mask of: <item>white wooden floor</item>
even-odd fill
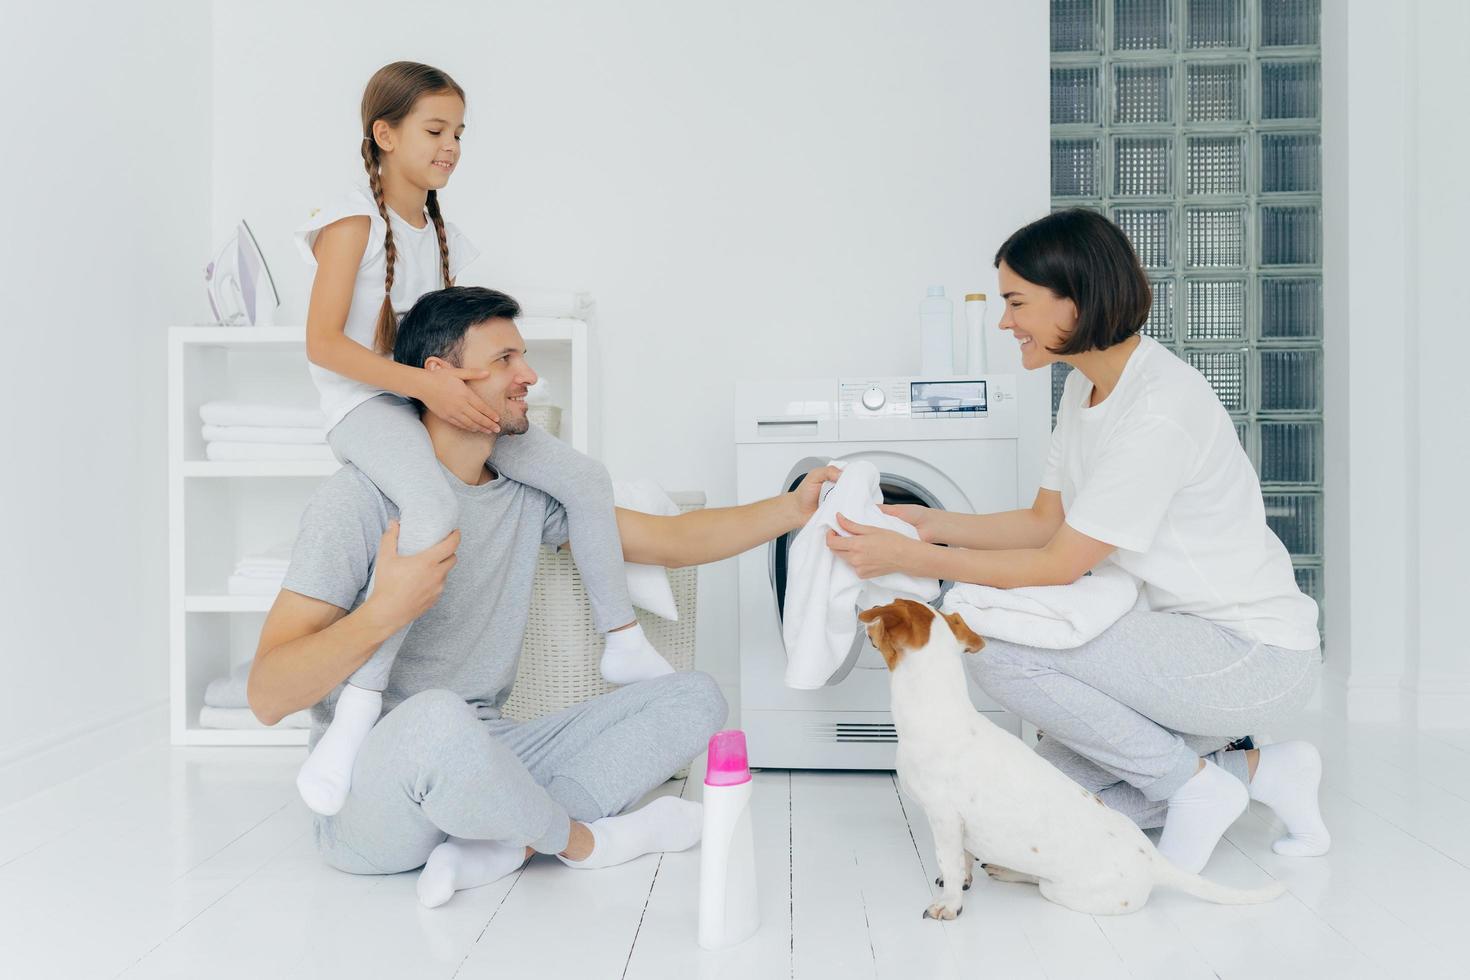
[[[1336,847],[1326,859],[1282,859],[1268,849],[1277,831],[1268,812],[1253,809],[1237,822],[1205,871],[1212,878],[1244,886],[1280,877],[1291,892],[1270,906],[1228,909],[1161,891],[1136,915],[1096,919],[1051,906],[1030,887],[977,880],[960,920],[943,924],[921,918],[936,872],[926,824],[913,803],[901,798],[889,773],[758,773],[754,801],[763,925],[756,937],[730,952],[704,954],[694,942],[699,851],[648,858],[602,872],[578,872],[543,857],[500,883],[460,894],[437,911],[417,905],[413,874],[362,878],[329,870],[313,853],[307,813],[292,788],[301,749],[147,749],[0,812],[0,976],[7,978],[173,977],[616,978],[806,978],[1251,977],[1466,977],[1470,957],[1470,733],[1423,734],[1307,716],[1289,736],[1312,737],[1328,762],[1322,802]],[[698,782],[666,784],[660,791],[697,796]]]

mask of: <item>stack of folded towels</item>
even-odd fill
[[[231,401],[210,401],[200,407],[206,458],[215,461],[267,460],[276,461],[332,461],[335,457],[326,443],[325,419],[319,408],[313,407]]]
[[[199,720],[200,727],[216,729],[249,729],[263,727],[247,705],[247,683],[252,661],[247,661],[232,669],[227,677],[215,679],[207,685]],[[309,728],[311,724],[310,709],[303,709],[285,717],[274,728]]]
[[[290,562],[291,544],[282,544],[263,552],[244,556],[237,563],[227,582],[227,592],[231,595],[262,596],[274,596],[281,588]]]

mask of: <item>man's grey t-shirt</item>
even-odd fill
[[[501,476],[479,486],[466,485],[441,465],[441,471],[459,500],[461,537],[455,566],[449,573],[439,602],[414,622],[395,660],[383,696],[384,713],[408,697],[428,689],[448,689],[460,695],[485,719],[497,718],[514,681],[524,634],[539,550],[543,545],[560,546],[568,541],[567,520],[561,504],[543,492]],[[302,518],[283,588],[352,611],[363,603],[372,577],[381,536],[400,511],[362,472],[349,463],[325,482],[310,499]],[[330,721],[340,686],[313,708],[313,746]]]

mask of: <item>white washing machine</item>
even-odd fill
[[[747,504],[793,488],[809,470],[833,460],[867,459],[879,469],[885,501],[980,513],[1016,509],[1019,504],[1020,434],[1016,380],[1014,375],[989,375],[978,379],[891,377],[739,383],[736,389],[737,501]],[[891,769],[895,763],[896,736],[889,711],[889,677],[884,661],[860,628],[846,663],[826,686],[816,690],[793,690],[784,684],[786,658],[781,625],[788,544],[794,533],[739,557],[741,693],[740,718],[747,737],[750,765],[772,768]],[[1019,734],[1019,721],[969,684],[975,706],[1008,731]]]

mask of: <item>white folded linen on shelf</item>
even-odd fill
[[[289,562],[250,564],[243,563],[236,567],[233,574],[248,578],[279,578],[284,576],[289,567]]]
[[[325,416],[317,405],[309,404],[298,404],[294,405],[223,400],[205,402],[200,409],[201,420],[207,425],[220,426],[245,426],[323,429],[326,423]]]
[[[213,461],[335,461],[335,457],[330,447],[325,444],[307,445],[299,444],[208,442],[205,447],[206,459]]]
[[[561,318],[584,319],[593,307],[593,295],[588,291],[516,290],[509,291],[521,308],[521,318]]]
[[[293,729],[308,729],[312,724],[310,709],[303,709],[286,716],[274,726],[263,726],[249,708],[228,708],[205,705],[200,709],[199,722],[200,728],[236,730]]]
[[[666,569],[660,566],[626,562],[625,574],[629,596],[633,605],[666,619],[678,620],[678,612]],[[672,516],[680,513],[679,508],[663,489],[651,480],[644,479],[636,481],[613,481],[613,488],[615,505],[624,509],[662,516]]]
[[[202,436],[206,442],[295,444],[318,444],[326,442],[326,432],[324,428],[276,426],[260,426],[242,425],[222,426],[205,424],[202,428]]]
[[[226,586],[228,594],[238,596],[273,596],[281,590],[285,574],[274,577],[258,577],[242,575],[230,575]]]
[[[204,705],[219,708],[248,708],[247,689],[248,677],[254,658],[234,667],[227,676],[214,679],[207,684],[204,695]]]

